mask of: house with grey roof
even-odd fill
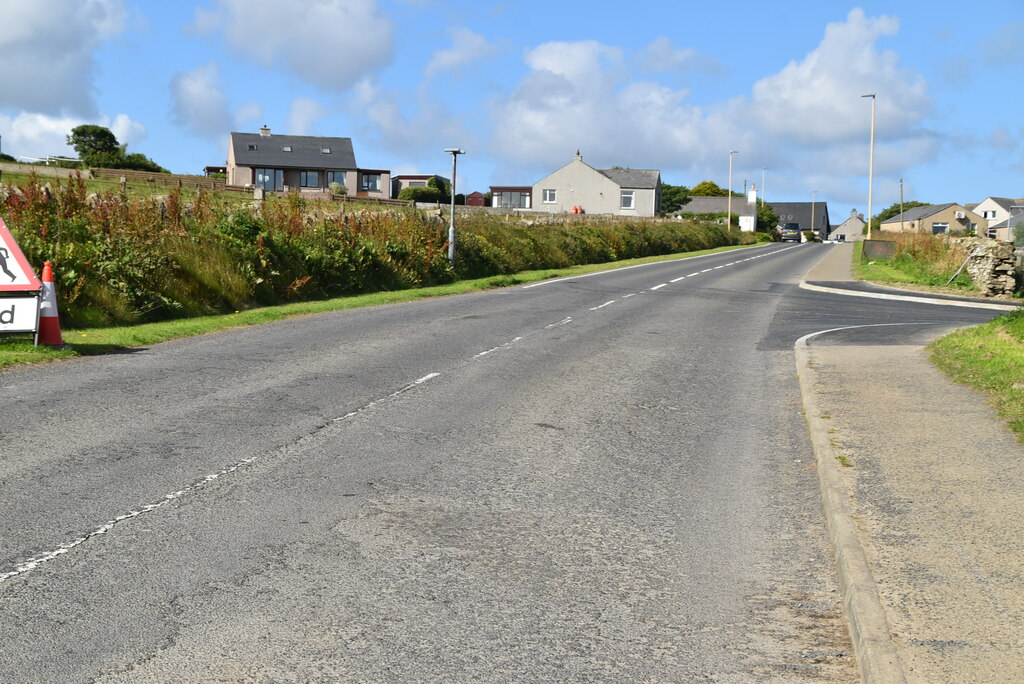
[[[349,195],[356,196],[387,198],[391,191],[390,171],[377,169],[358,169],[356,162],[351,139],[343,137],[324,137],[271,134],[270,128],[264,126],[256,133],[231,132],[227,163],[227,185],[256,188],[271,192],[286,192],[294,190],[310,193],[324,192],[335,182],[345,187]]]
[[[863,240],[866,223],[862,214],[858,213],[856,209],[851,209],[850,217],[840,224],[836,226],[832,226],[829,234],[830,237],[842,235],[844,240],[850,242]]]
[[[886,220],[879,225],[879,230],[885,232],[924,232],[934,234],[961,234],[971,231],[985,230],[987,223],[981,216],[959,204],[953,203],[935,205],[927,205],[908,209],[901,213]]]
[[[986,236],[1005,241],[1012,241],[1012,227],[1021,220],[1020,216],[1024,213],[1024,199],[1019,199],[995,197],[989,197],[976,205],[964,205],[970,210],[979,215],[985,222]],[[1010,221],[1012,215],[1016,220]]]
[[[643,217],[652,217],[658,214],[661,198],[661,186],[660,171],[616,168],[599,170],[585,163],[577,149],[577,153],[571,162],[534,184],[531,193],[533,210],[554,213],[580,213]]]
[[[752,186],[746,196],[733,196],[730,203],[729,197],[707,196],[690,196],[688,202],[671,214],[682,217],[693,215],[723,215],[723,217],[731,211],[732,215],[737,217],[737,222],[742,231],[753,231],[756,227],[758,202],[756,188]]]
[[[780,226],[790,223],[798,223],[801,231],[812,230],[822,239],[828,239],[830,235],[830,222],[827,202],[822,201],[814,202],[770,202],[769,206],[779,217],[778,222]]]

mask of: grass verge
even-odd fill
[[[959,265],[954,257],[943,255],[945,263],[925,261],[906,253],[900,255],[893,259],[877,260],[867,262],[862,259],[863,243],[857,242],[854,246],[854,254],[851,269],[853,278],[881,284],[895,286],[912,286],[924,288],[931,292],[940,292],[970,296],[979,292],[968,274],[964,271],[949,284],[949,279]]]
[[[80,356],[107,353],[235,328],[263,324],[294,317],[341,310],[413,301],[426,298],[462,294],[562,277],[570,277],[635,265],[675,260],[744,248],[752,245],[741,245],[679,254],[640,258],[608,263],[586,265],[569,268],[528,271],[515,274],[460,281],[447,285],[405,290],[391,291],[237,311],[231,314],[206,316],[130,326],[63,331],[63,338],[69,349],[34,347],[30,338],[24,335],[0,337],[0,369],[18,365],[46,362]]]
[[[954,380],[987,394],[1000,416],[1005,419],[1020,441],[1024,443],[1024,311],[1015,311],[998,317],[982,325],[954,332],[934,342],[929,348],[932,362]]]

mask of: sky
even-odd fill
[[[713,3],[676,0],[641,2],[404,0],[54,0],[0,0],[0,150],[16,157],[75,156],[64,139],[80,123],[108,126],[131,153],[139,151],[174,173],[201,173],[206,165],[225,165],[230,131],[255,132],[265,123],[276,134],[351,137],[359,167],[451,176],[450,147],[459,147],[458,192],[486,191],[490,185],[531,185],[572,160],[577,149],[590,166],[659,169],[664,183],[692,186],[706,179],[727,187],[731,150],[733,190],[756,184],[770,201],[828,201],[832,223],[867,209],[872,107],[865,94],[875,93],[873,214],[900,200],[900,179],[906,201],[976,203],[990,196],[1024,198],[1024,110],[1018,97],[1024,68],[1024,0],[935,1],[927,3],[797,1]]]

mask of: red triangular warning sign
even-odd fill
[[[42,288],[42,283],[36,275],[2,219],[0,217],[0,292],[24,292],[37,291]]]

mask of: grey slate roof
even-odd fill
[[[728,209],[728,197],[691,196],[689,201],[674,213],[712,214],[721,213],[726,213]],[[731,205],[733,214],[741,215],[756,214],[756,208],[751,206],[745,197],[733,197]]]
[[[823,201],[816,202],[768,202],[768,204],[779,217],[779,224],[792,223],[799,223],[802,230],[816,230],[825,235],[829,234],[830,225],[827,202]],[[812,212],[814,225],[812,227]]]
[[[657,187],[660,179],[660,172],[656,170],[616,169],[597,170],[617,184],[622,188],[641,189],[653,189]]]
[[[926,218],[955,205],[955,203],[945,203],[947,204],[921,206],[905,210],[901,215],[894,216],[882,222],[882,225],[893,223],[916,221]]]
[[[351,138],[336,137],[297,136],[272,134],[268,136],[262,136],[258,133],[231,132],[230,136],[236,165],[249,167],[321,169],[331,169],[348,170],[357,168]],[[330,148],[330,154],[321,153],[322,148]],[[290,145],[292,152],[286,152],[282,149]],[[250,150],[249,145],[256,145],[256,150]]]

